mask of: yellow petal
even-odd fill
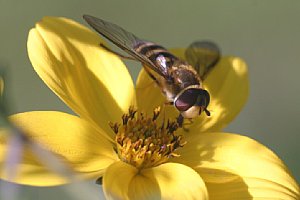
[[[137,102],[139,110],[146,113],[151,114],[156,107],[161,106],[162,106],[164,102],[166,102],[165,98],[162,94],[160,89],[156,84],[149,76],[144,69],[142,69],[139,74],[137,79],[136,86],[136,90]]]
[[[208,90],[211,97],[211,102],[207,109],[211,112],[211,116],[207,117],[204,113],[199,117],[195,119],[190,129],[194,129],[202,132],[213,131],[219,131],[234,119],[244,106],[248,97],[249,85],[247,67],[242,59],[235,57],[223,57],[208,75],[204,82],[204,88]],[[144,70],[142,70],[139,75],[136,86],[138,107],[143,109],[149,113],[155,106],[161,105],[165,102],[165,98],[161,93],[159,89]],[[176,117],[178,114],[172,106],[167,106],[166,117]],[[183,57],[184,49],[171,50],[173,53],[184,59]]]
[[[43,20],[37,23],[35,28],[31,29],[28,38],[28,52],[30,60],[35,70],[41,78],[48,86],[52,90],[72,109],[82,117],[92,121],[96,124],[105,129],[108,134],[109,130],[108,121],[120,121],[122,114],[127,111],[128,107],[135,103],[135,96],[133,83],[128,71],[120,59],[116,56],[99,47],[103,40],[95,33],[83,26],[71,20],[63,18],[45,17]]]
[[[162,199],[179,199],[177,200],[186,199],[199,199],[204,200],[208,198],[206,187],[201,177],[193,170],[187,166],[176,163],[166,163],[154,168],[144,169],[146,170],[142,171],[142,175],[148,178],[154,182],[157,182],[161,191],[161,195]]]
[[[217,66],[213,69],[204,81],[204,88],[208,90],[211,96],[211,101],[207,109],[211,112],[210,118],[203,114],[195,122],[195,128],[204,131],[218,131],[224,128],[228,124],[237,116],[244,106],[247,100],[249,91],[249,83],[248,76],[247,67],[244,61],[239,58],[235,57],[225,57],[220,60]]]
[[[117,157],[110,142],[106,139],[87,122],[75,116],[59,112],[43,111],[36,111],[17,114],[10,117],[11,121],[27,133],[29,137],[50,151],[58,155],[60,159],[74,170],[74,171],[82,173],[86,177],[100,177],[106,168],[117,159]],[[66,180],[50,171],[43,165],[31,151],[27,148],[25,150],[23,159],[18,167],[19,170],[15,182],[28,185],[45,186],[56,185],[66,183]],[[0,136],[0,167],[3,163],[7,147],[8,138],[6,134],[3,134],[4,130],[2,130]],[[3,170],[0,177],[5,179]]]
[[[174,120],[178,117],[179,113],[175,108],[173,105],[169,105],[165,104],[166,100],[166,99],[162,94],[160,89],[155,83],[149,76],[144,69],[142,69],[139,74],[136,85],[136,95],[138,107],[139,111],[146,113],[151,116],[153,112],[153,110],[159,106],[160,106],[162,110],[160,115],[158,119],[157,118],[158,123],[162,123],[163,120],[169,119]]]
[[[299,187],[293,178],[289,173],[288,170],[281,160],[270,150],[261,144],[247,137],[228,133],[208,133],[206,134],[193,134],[193,137],[190,137],[186,146],[178,150],[180,157],[173,160],[187,165],[193,168],[201,175],[207,186],[210,199],[218,199],[223,200],[230,199],[282,199],[286,200],[293,199],[299,199]]]
[[[134,167],[125,163],[118,162],[111,165],[104,174],[104,182],[103,187],[105,195],[108,199],[128,199],[132,200],[147,199],[151,200],[154,199],[172,200],[197,199],[208,199],[208,197],[205,185],[201,178],[195,171],[188,167],[177,163],[166,163],[157,167],[145,169],[139,171]]]
[[[109,166],[103,176],[103,191],[107,200],[129,200],[128,189],[130,182],[132,181],[133,177],[135,177],[138,172],[138,170],[134,167],[130,165],[120,161],[116,162]]]

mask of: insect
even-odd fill
[[[220,51],[216,44],[208,41],[199,41],[192,43],[185,51],[186,61],[180,59],[171,53],[165,48],[155,43],[141,39],[133,34],[114,24],[92,16],[84,15],[83,17],[89,25],[99,33],[130,55],[131,56],[125,56],[113,51],[101,44],[100,45],[109,51],[123,58],[135,60],[141,62],[145,70],[148,74],[156,83],[160,87],[162,92],[166,98],[166,104],[173,105],[180,113],[177,119],[180,127],[182,126],[184,119],[192,119],[205,112],[207,116],[210,116],[210,112],[206,109],[210,101],[210,96],[207,90],[203,89],[202,81],[204,80],[209,71],[213,68],[220,58]]]

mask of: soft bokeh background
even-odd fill
[[[259,141],[269,147],[279,155],[299,182],[300,178],[300,161],[299,157],[300,127],[300,89],[299,85],[300,69],[299,63],[300,31],[300,1],[263,0],[240,1],[236,0],[218,1],[161,1],[157,0],[147,1],[131,1],[53,0],[49,1],[35,0],[0,0],[0,64],[9,66],[9,93],[12,100],[11,113],[35,110],[58,110],[71,112],[43,83],[38,77],[31,66],[27,56],[26,43],[28,31],[38,20],[47,15],[67,17],[83,23],[82,14],[90,14],[110,21],[120,25],[141,37],[154,41],[168,47],[184,47],[194,40],[199,39],[211,39],[219,44],[224,55],[237,55],[245,59],[249,67],[251,91],[249,100],[245,108],[238,117],[226,130],[249,136]],[[22,187],[22,199],[72,199],[65,190],[68,186],[52,188],[42,188]],[[131,73],[135,79],[140,68],[138,64],[131,62],[127,62]],[[101,188],[93,183],[89,183],[91,188],[103,199]]]

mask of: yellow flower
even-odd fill
[[[73,169],[84,177],[95,180],[103,176],[103,188],[105,196],[109,199],[209,199],[240,199],[299,199],[299,186],[294,180],[281,160],[270,150],[252,139],[235,134],[221,132],[222,128],[230,122],[239,112],[245,103],[248,93],[247,67],[241,59],[236,57],[223,57],[214,70],[210,73],[205,81],[204,86],[211,94],[211,103],[208,108],[211,112],[211,117],[201,116],[190,126],[188,132],[181,130],[176,131],[176,135],[183,135],[187,143],[182,147],[178,147],[175,152],[180,157],[171,157],[158,165],[147,163],[147,167],[135,164],[135,157],[129,152],[134,152],[130,142],[133,136],[124,134],[125,128],[115,126],[111,124],[113,129],[109,126],[109,122],[117,122],[122,124],[121,118],[131,105],[150,116],[154,108],[163,103],[164,99],[157,88],[142,69],[135,87],[126,68],[119,58],[99,47],[99,43],[104,41],[95,33],[73,21],[63,18],[46,17],[30,31],[28,41],[28,49],[29,57],[35,70],[48,87],[68,105],[78,116],[55,111],[35,111],[16,114],[11,116],[10,120],[27,132],[32,139],[40,143],[46,148],[62,157]],[[29,150],[25,150],[23,159],[19,167],[20,171],[16,176],[15,182],[35,186],[49,186],[67,183],[67,180],[51,172],[39,162]],[[3,129],[0,135],[0,162],[2,165],[7,147],[7,136]],[[166,107],[166,118],[175,118],[173,107]],[[116,143],[116,131],[119,141],[128,142],[128,149],[122,149],[122,145]],[[149,156],[153,158],[164,157],[156,150],[157,155],[138,154],[141,156]],[[1,178],[6,179],[4,172],[0,172]],[[183,49],[175,52],[182,55]],[[151,125],[145,124],[147,130]],[[131,124],[134,128],[137,122]]]

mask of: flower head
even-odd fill
[[[28,53],[34,69],[51,90],[67,104],[78,116],[55,111],[37,111],[14,114],[9,119],[28,133],[31,138],[58,155],[76,171],[84,177],[91,179],[103,178],[103,189],[107,199],[209,199],[241,199],[262,198],[299,199],[299,187],[282,162],[274,153],[262,145],[249,138],[235,134],[221,132],[222,128],[235,118],[246,102],[248,91],[247,66],[241,59],[236,57],[223,57],[204,82],[204,88],[211,93],[211,102],[208,108],[211,112],[211,118],[201,114],[188,128],[188,132],[178,128],[171,120],[178,115],[173,107],[165,107],[163,118],[159,116],[157,106],[163,105],[164,99],[159,89],[142,69],[135,87],[126,68],[119,58],[99,46],[102,40],[98,35],[76,22],[63,18],[46,17],[30,31],[28,39]],[[20,171],[15,180],[18,183],[39,186],[46,186],[62,184],[69,181],[52,173],[39,162],[30,151],[25,151],[23,161],[20,165]],[[7,135],[0,134],[0,162],[3,162],[7,144]],[[176,49],[175,54],[183,57],[183,49]],[[1,171],[0,176],[5,179],[5,175]]]
[[[175,131],[177,130],[178,126],[177,122],[168,122],[165,127],[164,122],[160,127],[157,123],[156,120],[159,114],[160,110],[159,108],[155,110],[152,117],[148,117],[141,113],[136,117],[136,111],[130,108],[128,114],[124,114],[122,118],[124,123],[118,128],[118,124],[114,124],[112,127],[116,135],[116,141],[118,157],[120,158],[120,160],[133,166],[141,170],[146,168],[155,167],[168,161],[169,157],[173,157],[178,155],[174,152],[180,147],[183,147],[185,143],[183,140],[182,135],[176,135]]]

